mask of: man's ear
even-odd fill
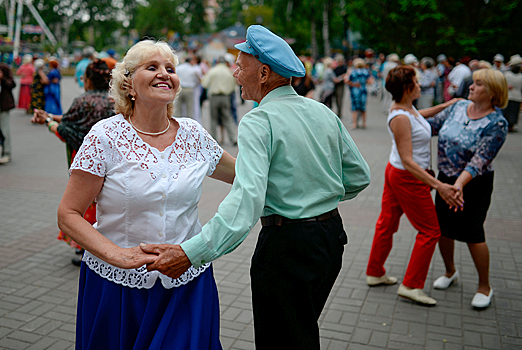
[[[268,81],[271,71],[271,70],[269,66],[265,64],[263,64],[260,70],[260,83],[265,83]]]

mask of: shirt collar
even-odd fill
[[[277,88],[271,91],[261,100],[260,105],[260,106],[265,104],[278,97],[285,95],[296,95],[297,97],[297,94],[291,85],[286,85]]]

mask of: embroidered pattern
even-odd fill
[[[189,164],[196,162],[208,162],[210,166],[207,176],[212,174],[224,151],[198,123],[189,119],[178,119],[179,127],[174,143],[161,152],[154,149],[144,142],[122,116],[118,115],[95,126],[87,136],[70,169],[79,169],[101,177],[105,176],[107,170],[106,165],[113,165],[122,161],[137,162],[141,170],[148,171],[152,180],[157,180],[162,172],[158,156],[165,156],[169,166],[169,172],[174,180],[178,179],[179,172]]]
[[[124,269],[113,266],[98,258],[85,250],[83,261],[93,271],[103,278],[115,283],[128,287],[142,289],[142,288],[149,289],[153,287],[158,277],[159,277],[163,286],[167,289],[178,287],[188,284],[206,270],[212,263],[208,263],[198,268],[192,266],[177,279],[171,278],[156,271],[147,271],[146,266],[134,269]]]

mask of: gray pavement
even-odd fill
[[[491,307],[483,311],[474,310],[470,305],[477,283],[477,274],[465,243],[456,245],[456,260],[463,280],[445,291],[433,290],[431,286],[434,279],[443,273],[442,259],[436,250],[424,290],[439,301],[436,307],[429,308],[396,298],[397,286],[369,288],[365,282],[365,270],[373,236],[374,225],[379,214],[384,170],[388,157],[390,144],[379,99],[371,96],[368,105],[368,128],[352,130],[351,134],[370,166],[372,173],[372,184],[354,200],[342,203],[339,208],[350,240],[345,250],[343,267],[320,319],[322,349],[376,349],[522,349],[522,184],[522,133],[511,134],[495,161],[496,174],[493,200],[486,223],[487,240],[491,253],[491,282],[496,292]],[[56,210],[68,179],[64,144],[40,125],[32,125],[24,111],[12,111],[11,132],[13,140],[13,158],[11,163],[0,167],[0,349],[74,349],[75,316],[78,268],[71,264],[73,250],[57,240]],[[258,223],[242,245],[232,253],[216,261],[214,270],[219,291],[221,310],[221,338],[224,349],[253,349],[253,329],[249,272],[250,260],[260,227]],[[407,220],[403,219],[387,264],[388,273],[402,279],[414,241],[415,231]],[[203,223],[210,219],[231,186],[207,178],[204,184],[203,196],[200,205],[200,218]],[[62,80],[62,99],[65,111],[81,91],[69,77]],[[345,94],[344,123],[349,126],[349,95]],[[208,105],[206,101],[203,113],[203,126],[209,126]],[[240,116],[252,107],[250,101],[238,106]],[[224,146],[230,153],[236,154],[237,148]]]

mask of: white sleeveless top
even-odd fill
[[[97,205],[97,222],[93,225],[99,232],[117,245],[124,248],[135,247],[141,243],[170,244],[179,244],[198,234],[202,227],[198,217],[198,205],[202,192],[202,182],[204,177],[212,174],[224,151],[200,124],[190,118],[176,118],[179,127],[175,141],[161,152],[145,143],[124,117],[120,114],[96,123],[86,137],[69,170],[81,170],[104,178],[104,184],[96,199]],[[208,268],[209,263],[197,269],[192,267],[178,279],[173,279],[156,271],[148,272],[145,266],[135,269],[122,269],[111,265],[86,251],[83,260],[89,268],[101,276],[115,283],[134,288],[151,288],[159,278],[166,289],[186,284]]]
[[[404,110],[400,109],[391,111],[388,117],[387,122],[388,130],[392,140],[392,146],[389,161],[392,166],[398,169],[406,170],[402,163],[397,147],[394,135],[390,127],[391,120],[398,115],[405,115],[409,118],[411,125],[412,152],[413,159],[421,168],[426,169],[429,167],[430,161],[430,141],[432,133],[431,126],[425,118],[419,114],[417,110],[413,107],[417,115],[414,115]]]

